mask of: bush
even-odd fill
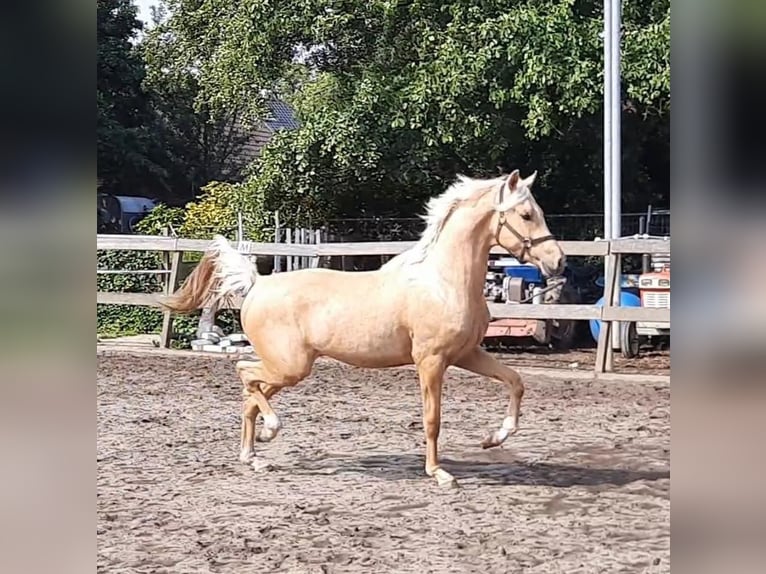
[[[103,337],[112,337],[132,335],[160,333],[162,324],[162,312],[156,308],[126,305],[111,305],[99,304],[97,308],[97,334]],[[157,293],[163,291],[163,278],[159,275],[98,275],[97,280],[97,290],[102,291],[137,293]],[[161,255],[152,252],[130,251],[98,252],[98,269],[114,269],[137,270],[160,269],[162,265]],[[188,315],[176,315],[173,324],[173,337],[177,344],[186,347],[195,338],[199,313]],[[238,312],[234,310],[225,310],[218,313],[216,322],[227,334],[239,330]]]
[[[159,310],[147,307],[116,305],[97,305],[97,334],[104,336],[132,335],[159,332],[163,316]],[[121,269],[128,270],[161,269],[161,256],[152,252],[130,251],[112,251],[97,253],[98,269]],[[155,275],[97,275],[97,291],[105,291],[139,293],[149,293],[162,291],[162,277]]]
[[[237,213],[242,211],[245,236],[253,240],[264,240],[268,234],[266,227],[272,215],[264,211],[260,200],[246,185],[217,182],[212,182],[205,187],[198,201],[187,204],[185,209],[159,205],[138,224],[137,229],[141,234],[158,235],[169,228],[179,236],[193,238],[208,239],[217,233],[233,239],[236,234],[238,223]],[[121,305],[97,305],[97,333],[104,337],[159,333],[162,325],[162,312],[155,308]],[[97,290],[102,291],[142,293],[155,293],[163,291],[164,279],[163,275],[99,275],[97,279]],[[98,269],[146,270],[162,268],[162,257],[160,253],[132,251],[98,252]],[[199,313],[187,316],[175,316],[172,335],[177,343],[186,345],[195,338]],[[237,311],[224,310],[218,313],[215,321],[227,334],[240,329]],[[189,253],[184,256],[185,262],[197,261],[201,254]]]
[[[159,204],[150,212],[145,217],[140,220],[136,226],[138,233],[145,235],[159,235],[163,233],[167,230],[178,232],[182,225],[184,220],[185,213],[183,208],[175,207],[169,207],[163,204]]]

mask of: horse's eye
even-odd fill
[[[532,218],[532,214],[528,212],[526,212],[520,214],[523,220],[528,221],[530,221]]]

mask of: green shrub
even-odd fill
[[[163,234],[165,230],[178,231],[181,227],[184,221],[185,213],[183,208],[175,207],[169,207],[161,203],[139,221],[136,227],[137,231],[141,234],[148,235],[158,235]]]
[[[245,219],[247,237],[257,239],[262,237],[261,225],[265,220],[255,205],[245,206],[247,194],[239,185],[213,182],[204,188],[203,194],[198,201],[188,204],[185,209],[160,205],[150,212],[136,227],[141,234],[158,235],[169,229],[183,237],[208,239],[216,232],[231,238],[236,234],[238,209],[247,212]],[[160,333],[162,324],[162,313],[158,308],[124,305],[103,305],[97,305],[97,333],[104,337]],[[165,275],[135,274],[105,275],[97,275],[97,290],[102,291],[138,293],[163,293]],[[162,254],[155,252],[131,251],[111,251],[97,253],[98,269],[125,270],[163,269]],[[195,338],[199,313],[186,316],[175,316],[173,326],[173,337],[176,345],[186,346]],[[217,314],[216,323],[227,334],[241,329],[238,319],[238,310],[224,310]],[[183,258],[187,262],[196,262],[202,255],[198,253],[186,253]]]
[[[146,307],[119,305],[97,305],[97,331],[99,335],[108,336],[129,335],[160,332],[162,315],[158,309]],[[161,269],[161,257],[154,252],[129,251],[102,251],[97,254],[98,269],[138,270]],[[97,275],[97,291],[148,293],[162,291],[162,277],[153,275]]]
[[[244,233],[248,239],[256,241],[270,239],[266,230],[272,219],[272,214],[264,210],[262,197],[246,184],[211,182],[203,188],[200,198],[182,208],[159,205],[138,223],[137,229],[141,234],[160,235],[169,230],[181,237],[207,239],[218,233],[234,240],[238,225],[238,212],[243,214]],[[114,336],[159,333],[162,325],[162,312],[155,308],[121,305],[97,305],[97,331],[100,336]],[[145,293],[163,292],[164,275],[99,275],[97,281],[98,291]],[[162,255],[154,252],[115,251],[98,253],[98,269],[145,270],[162,268]],[[186,345],[195,337],[199,313],[188,316],[176,316],[173,325],[173,336],[176,344]],[[218,313],[216,323],[227,333],[239,330],[238,312],[225,310]],[[196,262],[202,255],[198,253],[185,253],[185,262]]]

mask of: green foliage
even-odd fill
[[[160,9],[154,26],[148,30],[141,45],[141,51],[146,67],[146,77],[143,85],[151,97],[157,134],[163,143],[164,155],[163,164],[168,172],[163,185],[176,196],[184,200],[193,199],[204,185],[212,181],[238,178],[244,166],[238,153],[250,135],[249,131],[255,119],[247,117],[244,103],[230,101],[225,108],[213,107],[197,97],[200,90],[198,76],[194,71],[194,64],[186,59],[182,46],[174,40],[173,30],[165,22],[164,9]]]
[[[399,2],[394,1],[332,2],[309,0],[287,3],[258,0],[168,0],[172,15],[167,24],[184,64],[199,63],[198,105],[220,110],[247,99],[257,111],[264,88],[273,88],[289,98],[299,111],[302,129],[275,137],[252,170],[249,184],[268,210],[278,209],[297,222],[328,216],[409,215],[453,179],[456,172],[487,176],[519,167],[525,171],[539,170],[540,200],[548,211],[591,210],[601,206],[602,4],[590,1],[556,0],[470,2],[466,0]],[[624,0],[624,209],[643,208],[646,201],[667,197],[669,182],[669,0]]]
[[[213,234],[221,234],[231,239],[235,238],[238,227],[238,213],[242,213],[243,229],[245,236],[252,240],[266,240],[271,238],[271,224],[274,215],[263,207],[263,202],[254,190],[251,182],[247,184],[236,184],[221,182],[211,182],[202,188],[202,192],[197,201],[188,203],[184,208],[169,207],[161,204],[152,210],[136,227],[141,234],[159,235],[169,228],[178,236],[190,238],[210,239]]]
[[[187,204],[184,219],[180,229],[180,234],[185,237],[203,238],[208,239],[215,233],[219,233],[231,239],[235,238],[238,225],[238,212],[243,214],[243,230],[246,237],[252,240],[261,240],[265,238],[265,229],[271,221],[271,214],[264,209],[260,198],[248,184],[234,184],[219,182],[212,182],[203,188],[203,193],[197,201]]]
[[[158,308],[124,305],[103,305],[97,305],[97,334],[106,337],[112,337],[129,335],[159,333],[162,325],[162,313]],[[156,252],[134,251],[111,251],[97,253],[98,269],[143,270],[162,269],[162,256]],[[157,293],[163,291],[163,277],[158,275],[130,275],[126,274],[114,275],[97,275],[97,291],[140,293]],[[199,313],[175,316],[173,326],[173,335],[176,345],[188,347],[190,341],[195,338]],[[217,314],[216,322],[227,334],[240,329],[237,311],[225,310]]]
[[[203,186],[213,180],[238,179],[244,167],[238,153],[249,135],[248,130],[263,113],[256,116],[245,113],[252,108],[229,100],[226,107],[208,105],[198,97],[200,88],[196,73],[169,29],[163,23],[164,8],[157,15],[158,20],[138,41],[138,33],[144,28],[136,16],[136,7],[131,0],[97,0],[98,35],[97,96],[98,120],[97,124],[98,174],[102,190],[112,194],[145,195],[176,203],[195,198]]]
[[[155,308],[119,305],[97,305],[97,333],[108,336],[128,335],[159,332],[162,321],[162,313]],[[129,251],[111,251],[97,253],[98,269],[140,270],[161,269],[161,259],[158,254],[151,252]],[[162,280],[160,276],[152,275],[103,275],[97,275],[97,291],[104,291],[139,293],[149,293],[162,291]]]
[[[227,181],[242,168],[231,164],[238,143],[233,126],[253,126],[263,115],[266,94],[287,98],[297,109],[303,126],[298,131],[278,134],[250,170],[241,207],[253,204],[258,212],[279,209],[289,223],[305,223],[331,216],[410,215],[459,173],[491,175],[518,167],[526,171],[537,169],[541,201],[548,211],[595,210],[601,207],[602,3],[589,0],[494,0],[478,3],[465,0],[401,2],[389,0],[354,2],[303,0],[291,3],[262,0],[164,0],[163,16],[147,34],[139,52],[146,62],[145,79],[135,64],[136,51],[123,54],[131,72],[123,73],[133,93],[139,83],[148,94],[154,118],[149,124],[165,150],[156,179],[179,196],[190,197],[209,181]],[[670,0],[624,0],[623,7],[624,209],[642,209],[648,201],[666,201],[669,194]],[[227,214],[208,200],[209,210],[198,219],[231,227]],[[135,29],[132,24],[119,28],[119,39]]]
[[[97,65],[97,155],[98,175],[104,190],[114,194],[124,193],[135,194],[140,193],[148,179],[164,176],[164,170],[156,160],[160,147],[152,131],[153,117],[142,83],[145,75],[143,63],[139,52],[131,42],[143,27],[136,16],[136,6],[129,0],[97,0],[97,28],[98,42]]]
[[[160,204],[140,220],[136,226],[138,233],[146,235],[161,235],[166,229],[176,230],[180,228],[183,222],[185,213],[183,208],[173,207],[169,207],[163,204]]]

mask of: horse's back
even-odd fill
[[[379,271],[361,272],[346,272],[327,269],[308,269],[259,277],[243,304],[242,315],[243,326],[257,349],[259,345],[282,344],[304,344],[318,354],[328,356],[355,365],[369,367],[394,366],[410,362],[411,356],[410,330],[406,323],[405,303],[402,288],[391,274]]]

